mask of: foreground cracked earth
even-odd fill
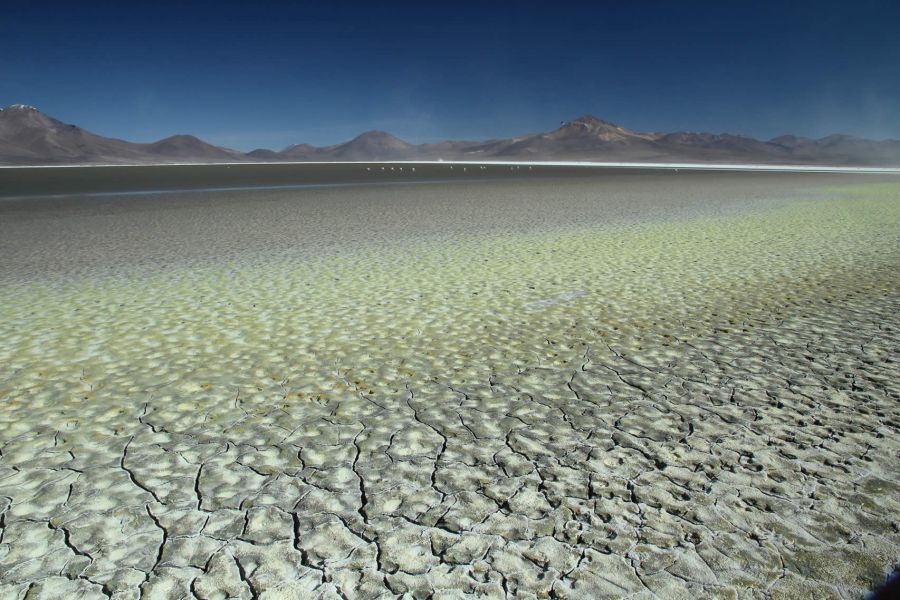
[[[828,280],[762,307],[738,300],[725,312],[688,306],[627,323],[606,317],[587,292],[572,289],[524,304],[532,331],[517,331],[523,350],[511,359],[498,325],[430,371],[401,362],[386,376],[339,356],[329,363],[331,395],[309,391],[309,381],[263,368],[249,386],[242,371],[215,375],[194,367],[183,377],[172,367],[148,371],[146,384],[135,384],[124,403],[90,401],[110,383],[84,369],[78,378],[84,402],[62,409],[27,403],[27,381],[12,372],[0,386],[0,408],[6,412],[0,455],[0,598],[454,598],[469,594],[490,598],[795,598],[860,597],[897,561],[900,539],[898,470],[900,290],[891,258],[867,273]]]

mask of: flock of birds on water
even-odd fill
[[[401,172],[404,171],[404,167],[388,167],[382,166],[379,171],[387,171],[385,170],[394,171],[397,169]],[[513,171],[522,169],[520,165],[514,165],[513,166],[509,166],[509,170]],[[483,171],[487,170],[487,166],[478,166],[478,169]],[[374,169],[371,167],[366,167],[366,172],[370,172]],[[415,167],[410,167],[411,173],[416,171]],[[463,166],[462,169],[463,172],[467,172],[467,167]],[[454,166],[450,164],[450,170],[454,170]],[[527,170],[531,171],[532,167],[528,165]],[[379,169],[377,166],[375,169],[376,173]]]

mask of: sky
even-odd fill
[[[741,133],[764,139],[787,133],[817,137],[839,132],[880,139],[900,136],[900,1],[607,2],[309,2],[37,2],[5,3],[0,14],[0,106],[16,103],[32,104],[49,115],[103,135],[144,142],[187,132],[219,145],[245,150],[261,147],[280,149],[294,143],[334,144],[371,129],[385,130],[413,142],[508,137],[550,129],[587,113],[638,131],[703,131]]]

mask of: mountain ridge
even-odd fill
[[[14,104],[0,110],[0,165],[99,164],[163,164],[175,162],[261,162],[428,160],[584,160],[597,161],[798,164],[848,166],[900,166],[900,140],[873,140],[842,134],[835,134],[816,139],[786,134],[765,141],[741,134],[678,131],[666,133],[634,131],[592,115],[586,115],[561,123],[556,129],[509,138],[478,141],[449,140],[433,143],[413,144],[384,131],[368,131],[342,143],[319,147],[303,143],[293,144],[281,150],[260,149],[244,152],[212,145],[190,134],[178,134],[150,143],[137,143],[98,135],[74,125],[64,123],[28,105]]]

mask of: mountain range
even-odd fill
[[[833,135],[817,139],[786,135],[763,141],[745,135],[685,132],[661,133],[636,132],[592,116],[585,116],[563,123],[555,130],[512,138],[481,141],[449,141],[427,144],[411,144],[383,131],[368,131],[345,143],[322,147],[298,143],[279,151],[259,149],[247,153],[212,145],[191,135],[177,135],[151,143],[136,143],[100,136],[53,118],[30,106],[16,104],[0,110],[0,164],[12,165],[202,163],[229,162],[431,160],[516,161],[562,160],[573,161],[739,163],[856,166],[900,166],[900,140],[873,140],[846,135]]]

